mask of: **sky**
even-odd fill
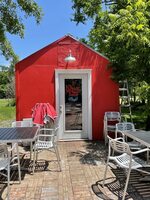
[[[33,17],[29,17],[28,19],[24,20],[25,28],[25,32],[24,39],[20,39],[19,36],[12,35],[8,35],[8,37],[11,43],[16,54],[19,56],[20,60],[21,60],[33,53],[62,37],[67,34],[71,34],[72,35],[76,38],[83,38],[87,37],[89,31],[92,25],[89,21],[86,25],[81,24],[77,25],[76,24],[76,23],[72,21],[71,20],[73,13],[71,0],[36,0],[37,4],[42,8],[44,15],[40,24],[38,26],[36,23]],[[7,65],[10,63],[2,56],[0,56],[0,65]]]

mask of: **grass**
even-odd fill
[[[0,99],[0,121],[5,121],[15,119],[15,114],[16,110],[15,106],[10,106],[10,101],[12,100],[4,99]]]

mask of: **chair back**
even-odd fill
[[[33,126],[32,121],[25,120],[23,121],[16,121],[12,122],[12,127],[32,127]]]
[[[0,146],[0,158],[2,159],[8,157],[8,149],[6,144],[1,143]]]
[[[10,126],[15,127],[21,127],[22,125],[22,121],[16,121],[12,122],[12,125]]]
[[[26,121],[28,125],[33,126],[33,122],[32,118],[23,118],[23,120],[22,120],[25,125]]]
[[[121,120],[121,116],[119,112],[113,111],[111,112],[105,112],[104,119],[108,121],[120,121]]]
[[[43,141],[43,142],[46,141],[47,143],[50,142],[54,143],[55,141],[55,135],[56,137],[55,133],[55,129],[45,128],[41,128],[39,131],[38,135],[37,136],[37,142],[40,141],[40,142]]]
[[[121,131],[127,131],[125,130],[135,131],[135,127],[133,123],[129,122],[123,122],[121,123],[117,123],[116,126],[116,130]]]
[[[33,126],[32,121],[24,120],[23,122],[22,120],[21,126],[24,127],[32,127]]]
[[[126,131],[136,131],[134,124],[130,122],[119,122],[121,123],[116,123],[115,136],[116,138],[117,136],[117,134],[118,132],[122,134],[123,136],[123,132]]]
[[[129,146],[126,142],[118,140],[118,138],[114,139],[109,139],[109,147],[113,149],[115,152],[122,153],[123,154],[124,153],[128,153],[126,154],[131,155],[130,147]]]

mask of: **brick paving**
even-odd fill
[[[28,166],[28,171],[22,171],[22,180],[21,184],[18,183],[17,178],[17,172],[14,177],[13,175],[10,194],[10,200],[88,200],[107,199],[109,198],[103,198],[99,195],[99,191],[95,192],[98,188],[96,183],[102,179],[104,174],[105,164],[105,160],[107,156],[107,152],[106,148],[102,142],[80,141],[71,141],[69,142],[59,142],[59,146],[58,144],[61,160],[62,170],[60,173],[56,158],[54,153],[48,152],[42,152],[39,155],[39,161],[34,174],[32,174],[32,162],[33,161],[29,162],[29,157],[27,154],[24,159],[24,166]],[[6,184],[0,184],[1,193],[2,199],[6,199],[6,193],[7,189]],[[113,194],[106,187],[106,193],[110,199],[116,200],[119,198]],[[107,175],[109,177],[115,176],[109,168]]]

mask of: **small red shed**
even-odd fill
[[[16,64],[16,119],[21,120],[24,118],[28,118],[32,116],[32,109],[36,103],[49,103],[55,107],[59,117],[58,122],[60,127],[58,135],[60,139],[89,139],[98,140],[103,138],[103,119],[105,111],[119,111],[119,89],[117,84],[111,80],[110,76],[111,74],[111,70],[107,68],[109,61],[107,58],[76,39],[70,35],[67,35],[29,56]],[[71,59],[68,60],[68,54],[71,54]]]

